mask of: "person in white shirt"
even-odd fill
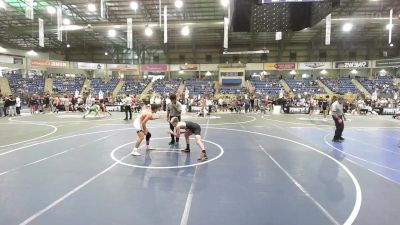
[[[131,107],[132,103],[132,98],[128,95],[126,95],[126,97],[123,102],[124,102],[125,115],[126,115],[125,119],[123,120],[128,120],[128,111],[129,113],[129,120],[132,120],[132,111]]]
[[[19,96],[17,96],[16,99],[16,111],[17,115],[20,115],[21,104],[21,100]]]

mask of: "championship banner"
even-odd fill
[[[376,61],[375,66],[376,68],[389,67],[400,67],[400,58],[396,59],[380,60],[378,60]]]
[[[62,10],[61,6],[58,6],[57,9],[57,39],[62,42],[62,14]]]
[[[199,70],[199,65],[197,64],[183,64],[185,65],[180,65],[180,70],[192,71],[196,71]]]
[[[331,31],[332,25],[331,27],[332,22],[331,15],[330,13],[326,18],[326,30],[325,41],[325,45],[330,45],[331,43]]]
[[[168,31],[167,29],[168,27],[167,22],[168,24],[167,19],[168,21],[167,14],[167,6],[164,6],[164,43],[165,45],[168,41]]]
[[[74,68],[78,69],[89,70],[105,70],[105,64],[90,63],[78,62],[74,62],[73,64]]]
[[[348,69],[357,68],[368,68],[369,66],[369,62],[367,61],[344,61],[340,62],[335,62],[335,68],[341,69],[345,69],[350,68]]]
[[[138,66],[136,65],[120,64],[107,64],[107,66],[108,70],[115,71],[136,71],[138,70]]]
[[[25,3],[26,7],[25,5],[25,14],[26,18],[33,20],[34,19],[34,15],[33,4],[34,0],[26,0]]]
[[[224,32],[223,47],[224,49],[228,49],[228,44],[229,28],[229,18],[225,17],[224,18]]]
[[[39,24],[39,45],[40,47],[44,47],[44,23],[43,19],[39,18],[38,20]]]
[[[0,63],[13,64],[14,64],[14,57],[10,56],[2,55],[0,55]]]
[[[132,49],[133,47],[133,42],[132,25],[132,18],[127,18],[127,47],[128,49]]]
[[[145,65],[141,65],[141,71],[149,71],[164,72],[168,70],[168,65],[164,64],[149,64]]]
[[[332,63],[330,62],[304,62],[302,63],[298,63],[298,69],[301,70],[313,70],[328,69],[332,69]]]
[[[292,70],[296,69],[296,63],[267,63],[264,65],[264,69],[267,70]]]
[[[68,66],[68,62],[64,61],[46,60],[36,59],[32,59],[30,63],[32,67],[37,67],[54,68],[61,68],[66,69]]]

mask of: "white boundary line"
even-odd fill
[[[333,224],[338,225],[339,225],[339,222],[313,197],[312,196],[293,176],[286,170],[270,155],[268,151],[266,151],[260,144],[259,147],[276,165],[298,188],[299,189],[303,192],[303,194],[311,200],[325,215]]]
[[[244,115],[245,117],[252,118],[251,120],[240,122],[225,123],[209,124],[208,122],[205,124],[198,124],[202,126],[207,126],[211,125],[212,126],[227,125],[231,125],[242,124],[249,123],[253,122],[257,120],[255,117],[251,116]],[[155,124],[164,124],[162,123],[152,123]],[[205,118],[207,118],[206,116]],[[208,120],[209,122],[209,119]]]
[[[14,149],[4,152],[0,153],[0,156],[6,155],[14,152],[19,151],[23,149],[29,148],[34,146],[43,144],[60,140],[68,139],[70,138],[82,136],[94,134],[104,133],[118,131],[128,130],[132,130],[135,128],[123,128],[121,129],[116,129],[100,131],[85,133],[72,135],[68,136],[64,136],[59,138],[48,140],[36,143]]]
[[[195,167],[195,171],[193,177],[193,178],[189,191],[185,204],[185,206],[184,210],[182,214],[180,225],[187,225],[191,209],[192,202],[194,195],[194,191],[196,187],[197,181],[197,176],[199,168],[198,166]],[[209,119],[207,119],[207,122],[204,137],[205,138],[207,134],[209,126]],[[223,149],[219,145],[222,154],[223,150]],[[257,118],[252,117],[255,119]],[[206,140],[201,140],[204,141]]]
[[[179,169],[193,167],[202,165],[207,164],[211,162],[220,158],[224,153],[224,151],[222,147],[218,144],[217,143],[202,139],[204,142],[212,144],[218,147],[220,151],[220,152],[216,157],[203,162],[196,163],[188,165],[176,166],[143,166],[126,163],[119,159],[115,156],[115,153],[126,146],[135,143],[133,140],[133,142],[129,142],[114,149],[112,151],[109,156],[117,163],[121,165],[135,168],[150,169]],[[171,138],[169,137],[164,137],[160,138],[152,138],[152,140],[164,139]],[[153,150],[149,150],[150,153]]]
[[[92,182],[96,179],[110,170],[114,167],[118,165],[118,163],[113,164],[94,176],[87,180],[83,183],[64,195],[41,210],[37,212],[19,224],[20,225],[26,225],[28,224],[42,215],[62,202],[72,195],[74,194]],[[130,155],[128,154],[121,159],[122,160]]]
[[[58,128],[55,126],[47,124],[33,123],[0,123],[0,124],[15,125],[30,125],[45,126],[53,128],[54,129],[50,132],[44,135],[34,138],[23,141],[18,142],[10,144],[5,145],[1,145],[0,148],[3,148],[20,144],[25,143],[27,142],[37,140],[46,137],[55,133],[58,131]]]
[[[325,135],[323,139],[324,139],[325,144],[337,150],[338,151],[351,157],[357,159],[366,163],[380,167],[386,169],[398,172],[400,172],[400,169],[397,169],[385,166],[378,163],[373,162],[360,157],[354,155],[350,153],[348,153],[342,150],[335,147],[328,142],[326,138],[327,138],[328,135],[331,135],[331,133],[327,133],[329,134]]]
[[[66,150],[49,156],[38,160],[21,166],[16,167],[0,173],[0,176],[16,171],[25,167],[26,167],[51,159],[66,153],[69,152],[73,151],[90,144],[98,142],[109,137],[115,135],[113,134],[106,136],[95,140],[91,142],[80,145],[79,146],[70,148]]]
[[[360,185],[357,179],[351,171],[343,164],[331,156],[313,147],[300,142],[299,142],[289,139],[277,136],[270,135],[262,133],[250,131],[234,129],[226,128],[211,128],[209,129],[223,130],[234,131],[246,133],[250,133],[269,137],[289,142],[297,144],[310,149],[330,159],[340,166],[349,176],[351,179],[355,187],[356,195],[356,199],[352,212],[343,224],[344,225],[349,225],[353,224],[359,213],[361,207],[362,201],[362,193]]]

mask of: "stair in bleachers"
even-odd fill
[[[333,95],[334,94],[332,90],[330,89],[324,84],[319,80],[317,80],[318,85],[326,91],[326,93],[330,94],[328,95]]]
[[[352,83],[356,86],[357,89],[367,97],[371,98],[371,94],[368,91],[358,80],[354,79],[352,79]]]
[[[183,95],[185,91],[185,86],[184,82],[181,82],[181,83],[177,91],[177,94],[175,95],[179,96],[183,96]]]
[[[11,89],[7,78],[3,77],[0,77],[0,88],[1,92],[3,95],[7,95],[7,96],[12,94],[11,91]]]
[[[248,90],[249,94],[253,94],[255,90],[255,89],[249,80],[246,81],[246,86]]]
[[[280,80],[280,83],[286,92],[288,92],[290,97],[294,97],[295,96],[292,90],[289,86],[285,80]]]
[[[150,89],[153,87],[154,82],[152,80],[147,86],[139,97],[141,99],[142,99],[146,98],[149,94]]]
[[[113,96],[119,95],[118,94],[121,90],[125,83],[126,82],[122,79],[120,79],[119,83],[118,83],[113,92]]]
[[[51,78],[47,78],[46,80],[45,78],[45,83],[44,92],[47,93],[52,93],[53,91],[53,79]]]
[[[85,81],[81,90],[80,95],[82,95],[85,90],[86,87],[86,90],[90,90],[91,82],[91,80],[87,79],[85,79]]]

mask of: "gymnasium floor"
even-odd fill
[[[345,143],[331,143],[333,131],[333,121],[324,122],[320,116],[313,116],[310,120],[307,115],[215,114],[208,118],[198,118],[185,114],[184,119],[202,124],[202,133],[210,160],[203,163],[197,163],[198,149],[192,142],[192,152],[188,154],[179,151],[185,147],[183,138],[179,147],[169,148],[168,126],[165,120],[150,121],[150,130],[153,136],[152,151],[141,150],[142,157],[134,157],[129,155],[136,137],[130,122],[122,121],[123,114],[115,113],[111,118],[82,120],[79,113],[26,116],[9,119],[0,118],[0,225],[30,224],[35,225],[236,225],[326,225],[333,224],[384,225],[399,224],[400,218],[400,122],[387,117],[368,116],[349,117],[344,130]]]

